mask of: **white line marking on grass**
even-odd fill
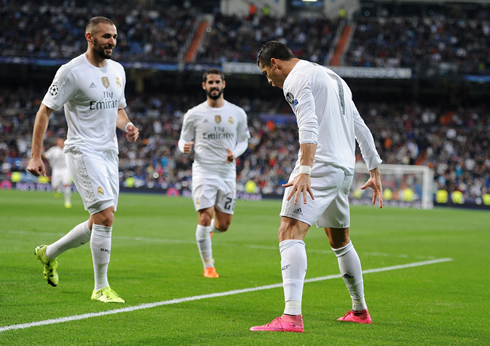
[[[120,236],[115,235],[112,239],[118,239],[134,241],[141,241],[159,243],[166,243],[187,244],[194,245],[196,241],[190,241],[175,239],[153,238],[140,237]],[[235,245],[231,243],[224,243],[220,244],[215,244],[215,246],[224,246],[231,247],[235,246],[246,247],[256,249],[270,250],[279,252],[279,246],[247,245],[243,244]],[[6,232],[15,234],[32,235],[32,234],[39,235],[60,236],[64,236],[66,233],[38,232],[30,231],[8,230]],[[377,253],[378,252],[368,253],[360,252],[358,253],[364,256],[396,257],[403,258],[408,258],[411,256],[404,254],[399,254]],[[307,253],[320,253],[330,255],[334,254],[332,250],[312,249],[308,249]],[[412,256],[417,259],[434,259],[434,256]]]
[[[170,300],[152,303],[147,303],[135,306],[117,309],[94,313],[90,313],[58,318],[35,322],[0,327],[0,333],[9,330],[25,329],[38,326],[49,325],[85,319],[107,315],[129,312],[161,306],[205,299],[239,294],[282,287],[282,283],[275,284],[236,290],[182,298],[178,298]],[[420,266],[452,261],[452,258],[442,258],[428,261],[417,262],[400,265],[364,270],[363,274],[382,272]],[[335,274],[316,278],[306,279],[305,283],[322,281],[337,278],[341,278],[341,274]]]

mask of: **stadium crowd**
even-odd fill
[[[182,62],[203,15],[195,8],[175,7],[149,10],[143,9],[140,2],[134,0],[115,5],[109,0],[94,2],[92,6],[81,5],[74,1],[64,1],[74,6],[56,6],[55,2],[40,2],[28,1],[21,4],[6,0],[0,7],[0,57],[71,58],[85,51],[85,43],[79,39],[87,19],[94,15],[105,15],[113,19],[119,29],[118,48],[115,52],[114,59],[124,61],[146,61],[176,63]],[[472,19],[456,17],[449,13],[433,13],[433,16],[357,17],[352,23],[355,28],[352,38],[341,62],[347,66],[380,67],[409,67],[417,71],[435,68],[440,73],[477,73],[490,69],[490,24],[485,16],[477,16]],[[272,39],[277,39],[288,45],[298,57],[323,64],[329,62],[342,27],[337,20],[331,20],[324,16],[276,16],[272,13],[250,15],[225,15],[218,13],[208,14],[213,17],[213,22],[206,30],[196,55],[196,62],[218,64],[228,61],[235,62],[255,62],[255,55],[263,42]]]
[[[190,9],[169,8],[164,11],[153,11],[143,10],[137,1],[126,1],[116,6],[104,6],[104,2],[97,2],[93,6],[67,7],[55,6],[55,4],[41,5],[35,2],[29,2],[21,4],[11,2],[7,5],[0,5],[0,56],[11,56],[41,58],[72,58],[86,51],[86,43],[79,37],[83,37],[86,23],[89,18],[99,15],[110,17],[116,23],[118,30],[118,47],[113,56],[115,60],[175,62],[184,54],[189,45],[198,24],[199,14]]]
[[[479,198],[490,191],[490,141],[488,135],[490,128],[490,109],[484,106],[453,109],[409,103],[358,103],[358,108],[373,133],[378,150],[386,164],[425,165],[435,169],[435,189],[451,192],[461,191],[466,199]],[[192,157],[181,154],[177,145],[184,113],[193,105],[202,102],[203,94],[183,95],[156,93],[150,96],[137,96],[129,100],[127,111],[140,129],[140,142],[129,143],[120,136],[120,183],[136,187],[182,188],[190,185]],[[298,145],[296,141],[294,118],[286,102],[280,99],[254,99],[229,93],[226,99],[246,109],[251,137],[247,152],[237,159],[237,186],[240,191],[253,191],[265,194],[282,194],[281,184],[287,180],[297,158]],[[43,91],[2,89],[0,95],[0,174],[9,175],[15,171],[25,172],[30,154],[31,135],[36,111],[43,96]],[[51,118],[45,141],[47,147],[51,146],[56,137],[66,137],[66,125],[63,111],[57,111]],[[358,152],[358,160],[362,160]]]
[[[346,53],[344,64],[350,66],[377,67],[393,67],[428,68],[432,66],[442,70],[441,72],[447,74],[457,71],[465,73],[474,73],[490,68],[490,24],[487,18],[463,19],[447,18],[442,15],[436,15],[432,17],[400,17],[380,18],[362,17],[357,20],[356,27],[349,48]]]

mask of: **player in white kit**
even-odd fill
[[[52,169],[51,179],[51,183],[55,196],[59,196],[60,192],[63,191],[64,197],[64,205],[67,209],[72,207],[71,200],[71,181],[67,165],[65,159],[65,155],[63,150],[64,146],[64,139],[59,138],[55,140],[55,145],[53,146],[41,156],[47,160],[48,160]]]
[[[180,150],[185,154],[189,154],[193,145],[195,151],[192,169],[192,192],[195,209],[198,214],[198,223],[196,231],[196,240],[204,267],[203,276],[211,278],[219,278],[215,269],[212,251],[211,234],[226,232],[232,220],[236,196],[236,166],[235,159],[246,151],[250,136],[247,125],[247,116],[243,109],[225,100],[223,94],[225,86],[224,74],[221,70],[212,68],[204,72],[202,86],[206,92],[207,100],[188,111],[184,116],[182,129],[178,145]]]
[[[117,40],[117,29],[110,19],[103,17],[94,17],[87,23],[85,36],[88,43],[87,51],[60,68],[43,100],[35,119],[33,134],[31,159],[28,166],[28,171],[37,176],[46,174],[41,155],[42,141],[52,112],[64,106],[68,127],[68,133],[64,150],[69,171],[83,201],[85,208],[90,214],[89,219],[76,226],[66,235],[54,243],[37,247],[34,252],[44,265],[44,277],[50,285],[57,286],[59,281],[57,270],[58,263],[57,258],[63,252],[89,242],[93,260],[95,284],[91,299],[109,303],[124,303],[123,299],[109,286],[107,275],[111,251],[112,226],[117,205],[119,190],[117,128],[126,132],[127,141],[135,142],[139,134],[138,128],[130,122],[125,111],[126,103],[124,92],[126,80],[125,71],[119,63],[110,60]]]
[[[252,331],[304,332],[304,328],[301,310],[303,288],[307,265],[305,245],[303,240],[309,228],[315,223],[319,227],[324,228],[330,244],[338,259],[340,271],[352,299],[352,308],[340,321],[363,323],[372,323],[365,301],[361,264],[349,236],[350,217],[348,195],[353,178],[355,163],[355,141],[359,143],[362,155],[370,172],[370,178],[361,189],[369,187],[374,190],[373,205],[379,197],[379,207],[382,208],[382,188],[381,177],[378,167],[381,163],[372,135],[359,114],[352,99],[352,94],[346,83],[336,74],[325,67],[303,60],[297,59],[285,45],[277,41],[270,41],[264,44],[258,55],[257,63],[270,84],[282,88],[286,99],[295,113],[299,130],[300,149],[296,166],[287,183],[282,205],[280,226],[278,234],[285,301],[285,313],[268,324],[251,328]]]

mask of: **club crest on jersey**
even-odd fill
[[[49,91],[50,95],[55,96],[58,94],[59,90],[59,88],[57,84],[52,84],[50,88],[49,87]]]
[[[108,77],[102,77],[102,82],[104,86],[104,87],[109,88],[110,84]]]
[[[215,121],[218,125],[221,121],[221,115],[215,115]]]
[[[122,85],[122,83],[119,77],[116,77],[116,85],[119,87],[123,86]]]
[[[195,201],[196,205],[200,205],[200,201],[199,198],[195,198],[197,199]]]
[[[104,191],[102,187],[98,187],[97,194],[101,196],[104,195]]]
[[[229,125],[230,124],[233,124],[234,122],[234,121],[233,117],[230,116],[228,120]]]

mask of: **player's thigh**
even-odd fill
[[[339,190],[337,195],[329,205],[324,212],[320,217],[317,222],[317,227],[321,227],[323,228],[327,227],[332,228],[346,228],[350,227],[350,209],[348,197],[350,189],[353,179],[353,175],[346,175]]]
[[[218,190],[215,205],[215,210],[220,212],[226,214],[230,215],[230,221],[231,219],[231,215],[233,215],[235,206],[236,198],[236,185],[234,181],[223,181],[218,184]]]
[[[200,210],[206,209],[215,206],[216,197],[218,192],[216,184],[207,183],[203,183],[192,187],[192,195],[195,208],[196,212]]]
[[[116,207],[119,188],[116,154],[111,152],[90,152],[82,151],[77,148],[73,148],[66,152],[66,159],[69,172],[87,210],[92,214],[99,212],[111,206]]]
[[[314,201],[308,193],[307,196],[307,202],[305,205],[301,195],[296,205],[294,202],[294,195],[289,201],[287,200],[291,187],[287,188],[284,193],[282,206],[280,216],[282,216],[298,220],[311,226],[317,221],[337,195],[343,180],[345,173],[342,169],[324,164],[319,167],[314,167],[311,177],[311,188],[315,198]],[[293,176],[289,179],[292,180]]]

